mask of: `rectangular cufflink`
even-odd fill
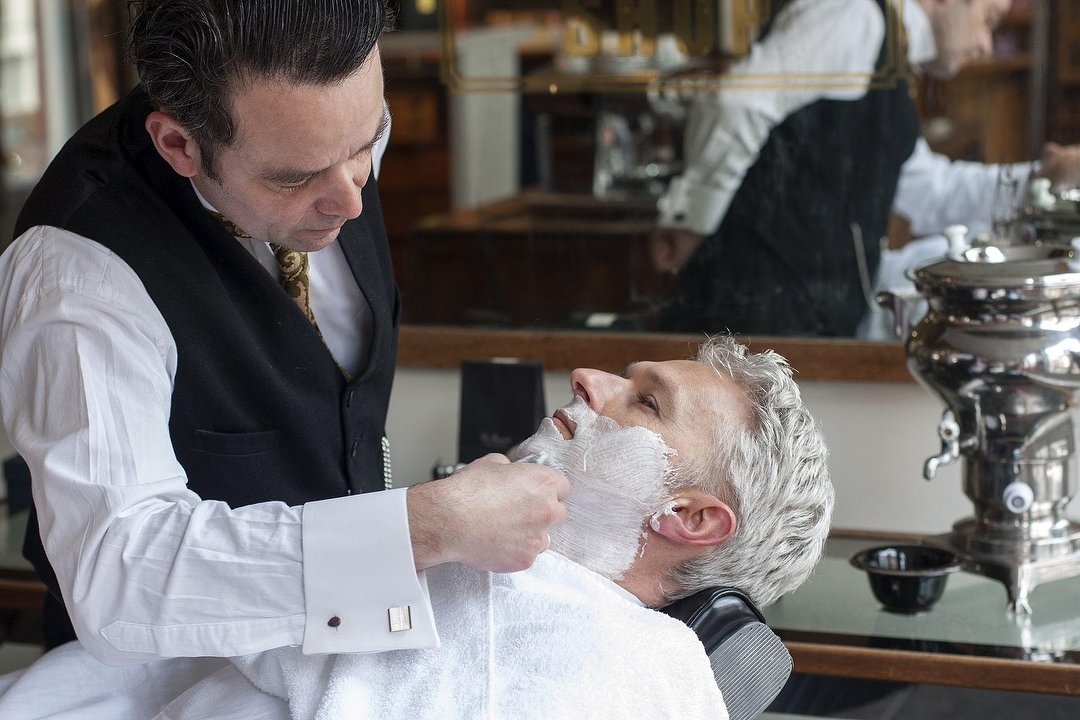
[[[408,630],[412,629],[411,616],[411,606],[388,608],[389,628],[390,632],[396,632]]]

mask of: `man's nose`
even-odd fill
[[[580,368],[571,372],[571,385],[574,395],[579,396],[597,413],[601,415],[606,404],[619,393],[622,386],[627,381],[623,378],[616,375],[595,369]]]
[[[362,175],[358,172],[343,169],[342,175],[335,177],[324,194],[316,204],[316,208],[325,215],[354,219],[361,214],[363,206],[361,192],[366,182],[367,174]]]

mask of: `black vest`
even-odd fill
[[[300,310],[258,262],[202,208],[188,180],[177,175],[156,152],[143,125],[150,108],[144,93],[138,89],[80,129],[60,152],[25,205],[16,225],[16,236],[35,225],[58,226],[94,240],[117,254],[137,273],[175,338],[178,359],[169,425],[173,447],[188,476],[188,486],[202,498],[224,501],[234,507],[274,500],[291,505],[384,488],[385,421],[394,370],[399,313],[398,296],[374,180],[363,189],[363,214],[343,227],[338,241],[373,314],[374,335],[365,367],[348,383],[322,340]],[[56,579],[42,549],[33,511],[23,551],[59,599]]]
[[[772,131],[755,164],[750,168],[717,232],[705,239],[680,276],[660,322],[665,329],[684,331],[730,331],[747,334],[851,336],[868,306],[861,277],[874,278],[902,164],[912,155],[919,133],[918,118],[902,73],[894,82],[878,82],[856,101],[821,99],[790,115]],[[884,73],[897,60],[889,56],[887,38],[877,60],[877,71]]]

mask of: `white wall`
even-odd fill
[[[935,429],[943,406],[914,384],[856,383],[805,381],[800,383],[807,403],[821,423],[830,448],[832,470],[838,498],[834,527],[937,533],[947,531],[954,521],[971,513],[971,504],[961,491],[959,465],[941,468],[935,481],[925,482],[920,473],[925,458],[940,451]],[[388,430],[394,447],[393,464],[395,485],[401,486],[429,478],[436,460],[456,460],[459,377],[458,371],[400,368],[392,397]],[[545,391],[549,411],[570,399],[568,373],[545,373]]]
[[[493,92],[489,86],[488,91],[466,90],[449,94],[449,146],[451,153],[451,203],[454,208],[475,207],[516,194],[519,190],[520,124],[521,93],[507,86],[505,92]],[[468,87],[468,78],[476,78],[482,86],[484,78],[516,78],[520,71],[520,43],[536,31],[526,24],[505,27],[472,29],[455,33],[455,68]]]
[[[923,460],[940,449],[935,430],[942,406],[914,384],[858,383],[805,381],[800,383],[807,403],[821,423],[830,448],[832,472],[838,500],[833,523],[835,527],[936,533],[947,531],[954,521],[971,513],[971,504],[961,491],[959,465],[940,468],[937,479],[928,483],[920,477]],[[429,479],[434,463],[456,460],[459,393],[458,371],[398,368],[387,427],[393,446],[394,483],[398,487]],[[545,372],[545,392],[549,412],[570,399],[568,373]],[[0,432],[0,458],[12,453],[7,440]],[[1070,517],[1080,516],[1080,501],[1070,507]]]

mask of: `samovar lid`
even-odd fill
[[[1046,257],[1049,253],[1043,248],[1030,248],[1031,252],[1023,252],[1027,247],[1002,248],[1008,252],[1008,256],[997,254],[998,249],[993,247],[989,258],[967,259],[976,257],[976,253],[986,253],[987,248],[974,248],[965,253],[966,259],[960,260],[950,258],[921,267],[914,272],[913,277],[917,288],[926,295],[955,290],[1019,290],[1025,298],[1032,299],[1043,297],[1049,299],[1080,296],[1080,261],[1071,250],[1061,249],[1058,257]]]

